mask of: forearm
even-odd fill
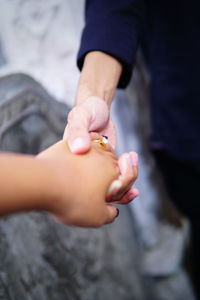
[[[102,52],[98,51],[94,51],[87,54],[85,58],[84,63],[79,82],[76,98],[76,104],[80,104],[90,96],[97,96],[103,99],[107,104],[109,108],[111,104],[114,96],[114,94],[117,86],[121,75],[122,69],[120,62],[113,57]]]
[[[45,161],[41,161],[37,160],[32,156],[25,155],[7,154],[0,154],[0,214],[1,216],[15,212],[23,211],[38,210],[51,210],[51,203],[52,199],[56,200],[56,190],[55,185],[54,176],[51,165]]]

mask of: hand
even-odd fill
[[[138,176],[138,156],[136,152],[128,152],[130,153],[125,153],[120,156],[118,161],[118,165],[120,170],[120,174],[117,179],[113,181],[109,187],[106,198],[107,203],[108,202],[114,202],[118,204],[127,204],[130,202],[139,195],[139,191],[135,188],[132,188],[133,183],[134,183]],[[99,134],[95,133],[90,133],[91,140],[99,141],[100,142],[101,137]],[[109,143],[108,143],[104,145],[104,149],[113,153],[114,153],[114,151],[112,147],[111,147]]]
[[[69,144],[70,149],[73,153],[80,154],[87,152],[91,148],[91,143],[90,132],[94,131],[102,135],[106,135],[109,139],[109,143],[114,150],[116,146],[116,132],[112,121],[110,115],[108,107],[104,100],[97,97],[89,97],[86,101],[74,107],[71,111],[68,116],[68,123],[64,135],[64,139],[67,139]],[[127,203],[137,197],[139,193],[137,189],[131,188],[131,187],[137,176],[138,171],[134,171],[137,167],[138,162],[138,158],[136,153],[132,152],[131,154],[124,154],[119,160],[119,167],[121,172],[121,176],[112,185],[109,190],[108,200],[113,201],[120,201],[120,203]],[[115,194],[113,196],[112,189]]]
[[[104,152],[99,143],[92,142],[92,148],[84,155],[75,155],[71,153],[66,142],[67,141],[60,141],[40,154],[37,159],[49,161],[53,168],[52,171],[55,177],[55,186],[58,192],[57,200],[49,202],[49,211],[57,218],[61,221],[66,224],[88,227],[97,227],[114,221],[118,213],[117,209],[113,205],[105,203],[107,191],[112,181],[118,178],[119,174],[118,161],[116,156],[108,149]]]
[[[108,107],[104,100],[94,96],[87,99],[87,100],[80,104],[74,107],[70,112],[68,116],[68,123],[64,135],[64,139],[68,141],[69,147],[72,153],[81,154],[86,152],[90,150],[91,145],[90,132],[96,132],[101,135],[105,135],[109,137],[109,142],[113,149],[117,148],[116,147],[116,132],[112,121],[110,115]]]
[[[117,204],[127,204],[130,202],[139,195],[139,191],[135,188],[132,188],[133,183],[134,183],[138,176],[138,156],[136,152],[132,152],[128,153],[125,153],[120,156],[118,163],[120,169],[121,175],[114,181],[112,183],[109,188],[107,195],[107,202],[113,202]]]

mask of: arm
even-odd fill
[[[98,144],[94,144],[92,148],[86,155],[78,156],[71,153],[65,141],[61,141],[44,151],[37,157],[27,155],[11,154],[0,154],[0,162],[1,166],[0,171],[0,214],[1,216],[20,211],[41,210],[48,211],[61,221],[66,224],[88,227],[96,227],[114,221],[117,214],[116,208],[112,204],[106,205],[105,202],[109,187],[112,181],[118,177],[119,173],[116,156],[109,151],[103,151]],[[134,176],[135,180],[137,176],[137,169],[136,167]],[[123,203],[129,203],[128,198]]]
[[[133,68],[135,62],[135,58],[141,33],[143,29],[143,25],[145,21],[146,7],[145,0],[90,0],[86,0],[85,26],[83,31],[78,57],[78,66],[82,71],[85,66],[85,58],[88,52],[98,51],[106,53],[116,59],[122,66],[122,72],[120,75],[119,87],[123,88],[126,87],[130,79]]]
[[[138,45],[139,37],[144,19],[145,9],[144,0],[86,0],[86,22],[82,37],[81,44],[78,56],[78,66],[82,70],[79,82],[76,99],[76,105],[69,114],[68,119],[68,124],[65,131],[64,138],[68,138],[70,149],[73,153],[85,153],[90,149],[91,145],[89,133],[93,131],[100,133],[102,135],[107,135],[112,146],[115,150],[116,144],[116,134],[113,122],[110,117],[110,108],[116,88],[117,86],[124,87],[128,84],[132,71],[135,59],[136,50]],[[125,191],[127,181],[125,176],[121,176],[122,184]],[[130,165],[126,167],[131,169]],[[121,173],[123,172],[120,167]]]
[[[83,153],[88,151],[90,147],[90,140],[88,134],[90,131],[94,130],[104,134],[108,134],[111,144],[115,149],[116,143],[116,134],[112,122],[109,117],[110,106],[117,86],[120,87],[126,87],[130,79],[134,63],[140,35],[142,30],[145,17],[145,0],[86,0],[86,18],[85,27],[83,31],[80,48],[78,55],[78,67],[82,70],[77,91],[76,102],[76,106],[69,115],[68,122],[68,126],[65,132],[65,138],[68,138],[70,148],[73,153]],[[102,119],[100,113],[104,108],[104,104],[97,99],[100,99],[107,104],[108,113],[107,119]],[[89,109],[92,104],[94,109]],[[80,139],[75,143],[77,137]]]
[[[122,65],[118,60],[111,56],[105,53],[98,51],[94,51],[86,54],[83,67],[80,78],[77,91],[76,100],[76,105],[83,103],[86,99],[92,96],[96,96],[104,100],[109,108],[110,108],[114,95],[116,89],[122,72]]]
[[[1,216],[15,212],[21,211],[38,210],[44,210],[48,209],[49,205],[49,200],[57,198],[56,190],[54,182],[54,173],[52,172],[53,166],[45,161],[37,161],[34,157],[29,155],[11,154],[2,153],[0,156],[0,192],[0,214]]]
[[[88,135],[88,131],[96,131],[102,135],[105,135],[109,137],[109,142],[115,150],[116,142],[116,135],[114,126],[112,121],[110,118],[110,108],[114,95],[122,70],[122,66],[118,60],[111,56],[105,53],[97,51],[93,51],[86,55],[78,86],[76,98],[76,109],[71,111],[68,120],[68,124],[76,124],[76,120],[78,116],[78,122],[83,124],[70,130],[69,135],[65,134],[68,140],[72,152],[79,153],[83,153],[89,149],[90,145],[90,140]],[[79,116],[78,110],[81,112],[83,106],[85,106],[88,113],[88,122],[83,122]],[[81,136],[83,143],[80,150],[74,142],[76,135]],[[91,114],[95,115],[92,122],[89,121]],[[86,120],[86,114],[82,115]],[[99,131],[99,123],[101,127]],[[85,128],[84,125],[89,126]]]

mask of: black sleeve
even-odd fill
[[[111,55],[117,59],[122,63],[123,70],[118,87],[122,88],[126,87],[130,80],[135,60],[136,52],[141,31],[142,31],[145,17],[145,7],[144,0],[86,0],[86,21],[82,36],[77,63],[80,70],[82,68],[85,55],[89,52],[97,50]]]

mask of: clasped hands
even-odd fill
[[[112,203],[127,204],[138,195],[138,190],[131,187],[137,177],[138,171],[137,162],[138,158],[136,152],[125,153],[118,159],[114,153],[113,147],[115,142],[115,132],[114,127],[109,117],[108,109],[105,103],[100,98],[92,98],[85,102],[81,105],[74,108],[69,115],[68,123],[64,139],[53,145],[36,156],[10,153],[1,153],[0,158],[0,187],[1,191],[0,200],[0,216],[4,216],[12,213],[35,210],[48,212],[65,224],[86,227],[96,227],[113,222],[117,216],[119,211]],[[106,144],[101,141],[102,135],[108,136],[111,144]]]
[[[107,202],[113,202],[119,204],[127,204],[140,194],[137,189],[132,187],[138,175],[138,156],[136,152],[123,153],[118,160],[114,152],[116,145],[116,134],[114,126],[110,116],[109,110],[106,103],[98,97],[89,97],[86,101],[74,107],[70,112],[68,116],[68,123],[64,135],[64,139],[68,142],[69,148],[73,154],[81,160],[88,154],[88,165],[85,169],[85,174],[90,172],[91,165],[93,165],[93,176],[87,184],[91,189],[91,185],[94,184],[94,192],[97,198],[101,193],[101,205],[107,213],[103,217],[103,213],[98,221],[98,214],[93,214],[93,226],[99,226],[113,221],[118,214],[117,210],[113,205],[104,203]],[[109,143],[103,151],[99,144],[94,144],[94,140],[100,139],[103,135],[108,136]],[[93,210],[90,208],[91,202],[88,198],[88,213]],[[83,212],[85,211],[84,202],[83,200],[81,207]],[[97,200],[93,201],[94,206],[98,207]],[[100,183],[104,181],[101,191],[100,189]],[[82,183],[78,183],[78,188],[82,188]],[[87,189],[87,185],[85,183],[85,189]],[[99,156],[101,157],[100,161],[98,160]],[[107,164],[110,159],[108,166]]]

